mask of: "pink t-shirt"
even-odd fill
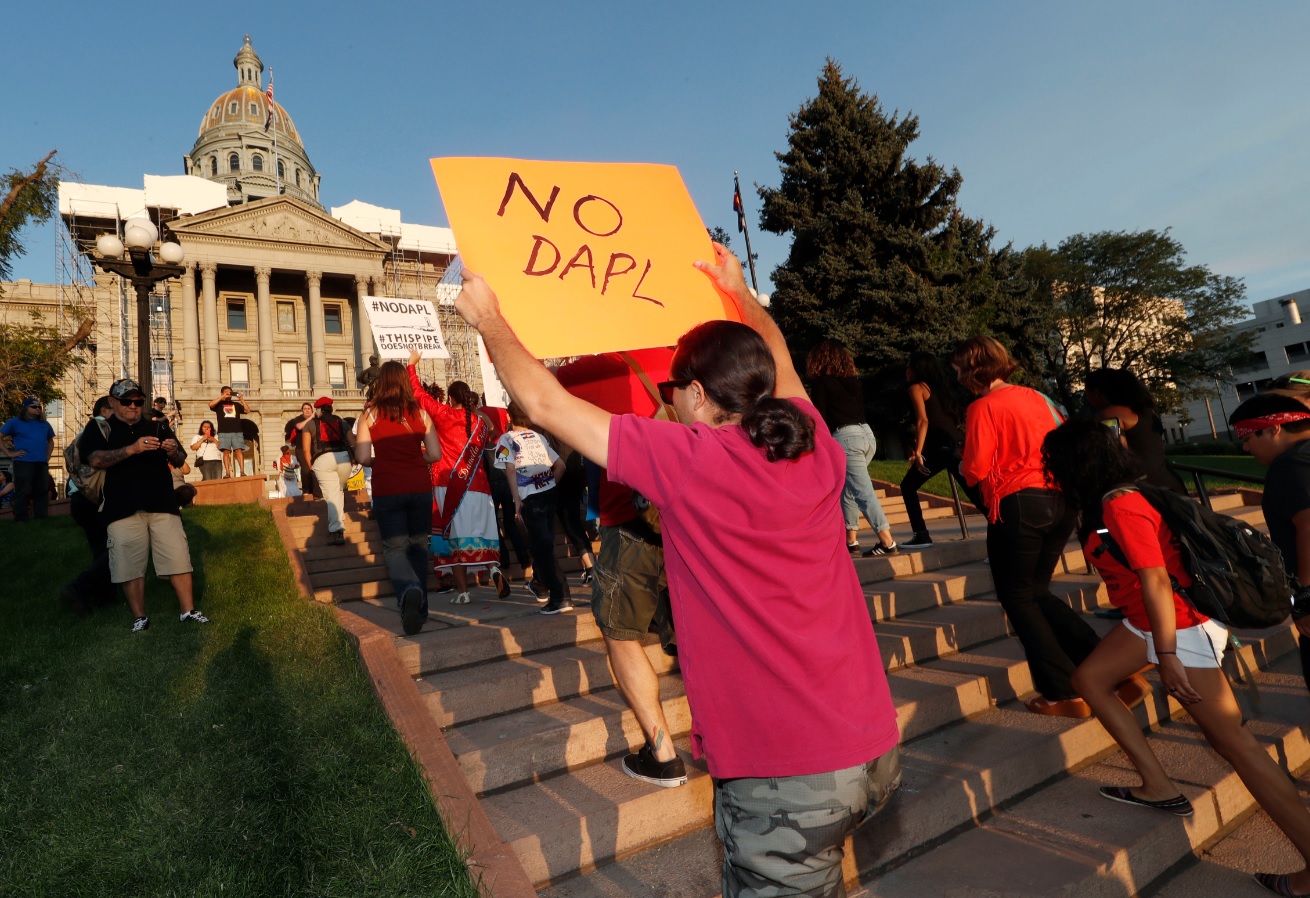
[[[770,463],[739,426],[682,425],[628,415],[613,418],[609,438],[609,477],[641,492],[659,506],[672,607],[678,635],[679,661],[693,718],[692,744],[697,757],[705,755],[711,774],[719,778],[789,776],[835,771],[864,763],[890,750],[900,739],[896,717],[867,606],[845,543],[840,498],[845,478],[845,456],[810,403],[795,403],[816,421],[816,451],[795,460]]]

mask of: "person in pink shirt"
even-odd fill
[[[613,415],[568,393],[527,351],[502,316],[495,294],[482,278],[466,269],[456,309],[482,336],[505,387],[532,418],[660,507],[662,532],[683,680],[693,719],[690,747],[716,780],[716,827],[724,846],[723,894],[728,898],[755,893],[845,895],[841,874],[842,844],[849,831],[885,804],[899,783],[898,724],[868,610],[845,543],[840,502],[845,479],[845,456],[809,401],[779,329],[746,288],[737,259],[716,243],[716,263],[695,263],[740,308],[743,322],[713,321],[696,326],[679,340],[662,393],[684,423]]]

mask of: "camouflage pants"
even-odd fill
[[[899,747],[862,765],[827,773],[777,778],[738,778],[716,782],[715,827],[724,849],[722,898],[775,898],[796,895],[844,898],[846,891],[842,875],[843,844],[848,834],[867,819],[882,810],[901,783]]]

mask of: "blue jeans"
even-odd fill
[[[868,471],[876,450],[876,440],[868,424],[843,426],[832,433],[834,437],[844,450],[846,457],[846,477],[841,503],[846,530],[858,529],[858,513],[862,513],[874,530],[879,532],[891,529],[874,489]]]
[[[426,492],[382,496],[376,494],[373,500],[373,513],[381,532],[384,560],[398,601],[407,589],[416,586],[424,592],[423,611],[427,610],[426,587],[430,565],[428,551],[432,522],[432,493]]]

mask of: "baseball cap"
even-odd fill
[[[127,378],[115,381],[112,385],[109,392],[110,396],[115,399],[123,399],[134,393],[144,397],[144,393],[136,382]]]
[[[333,405],[333,401],[330,397],[322,396],[315,401],[314,408],[329,407]]]
[[[42,404],[38,398],[34,396],[25,398],[22,404],[25,407],[29,407],[40,408]]]

